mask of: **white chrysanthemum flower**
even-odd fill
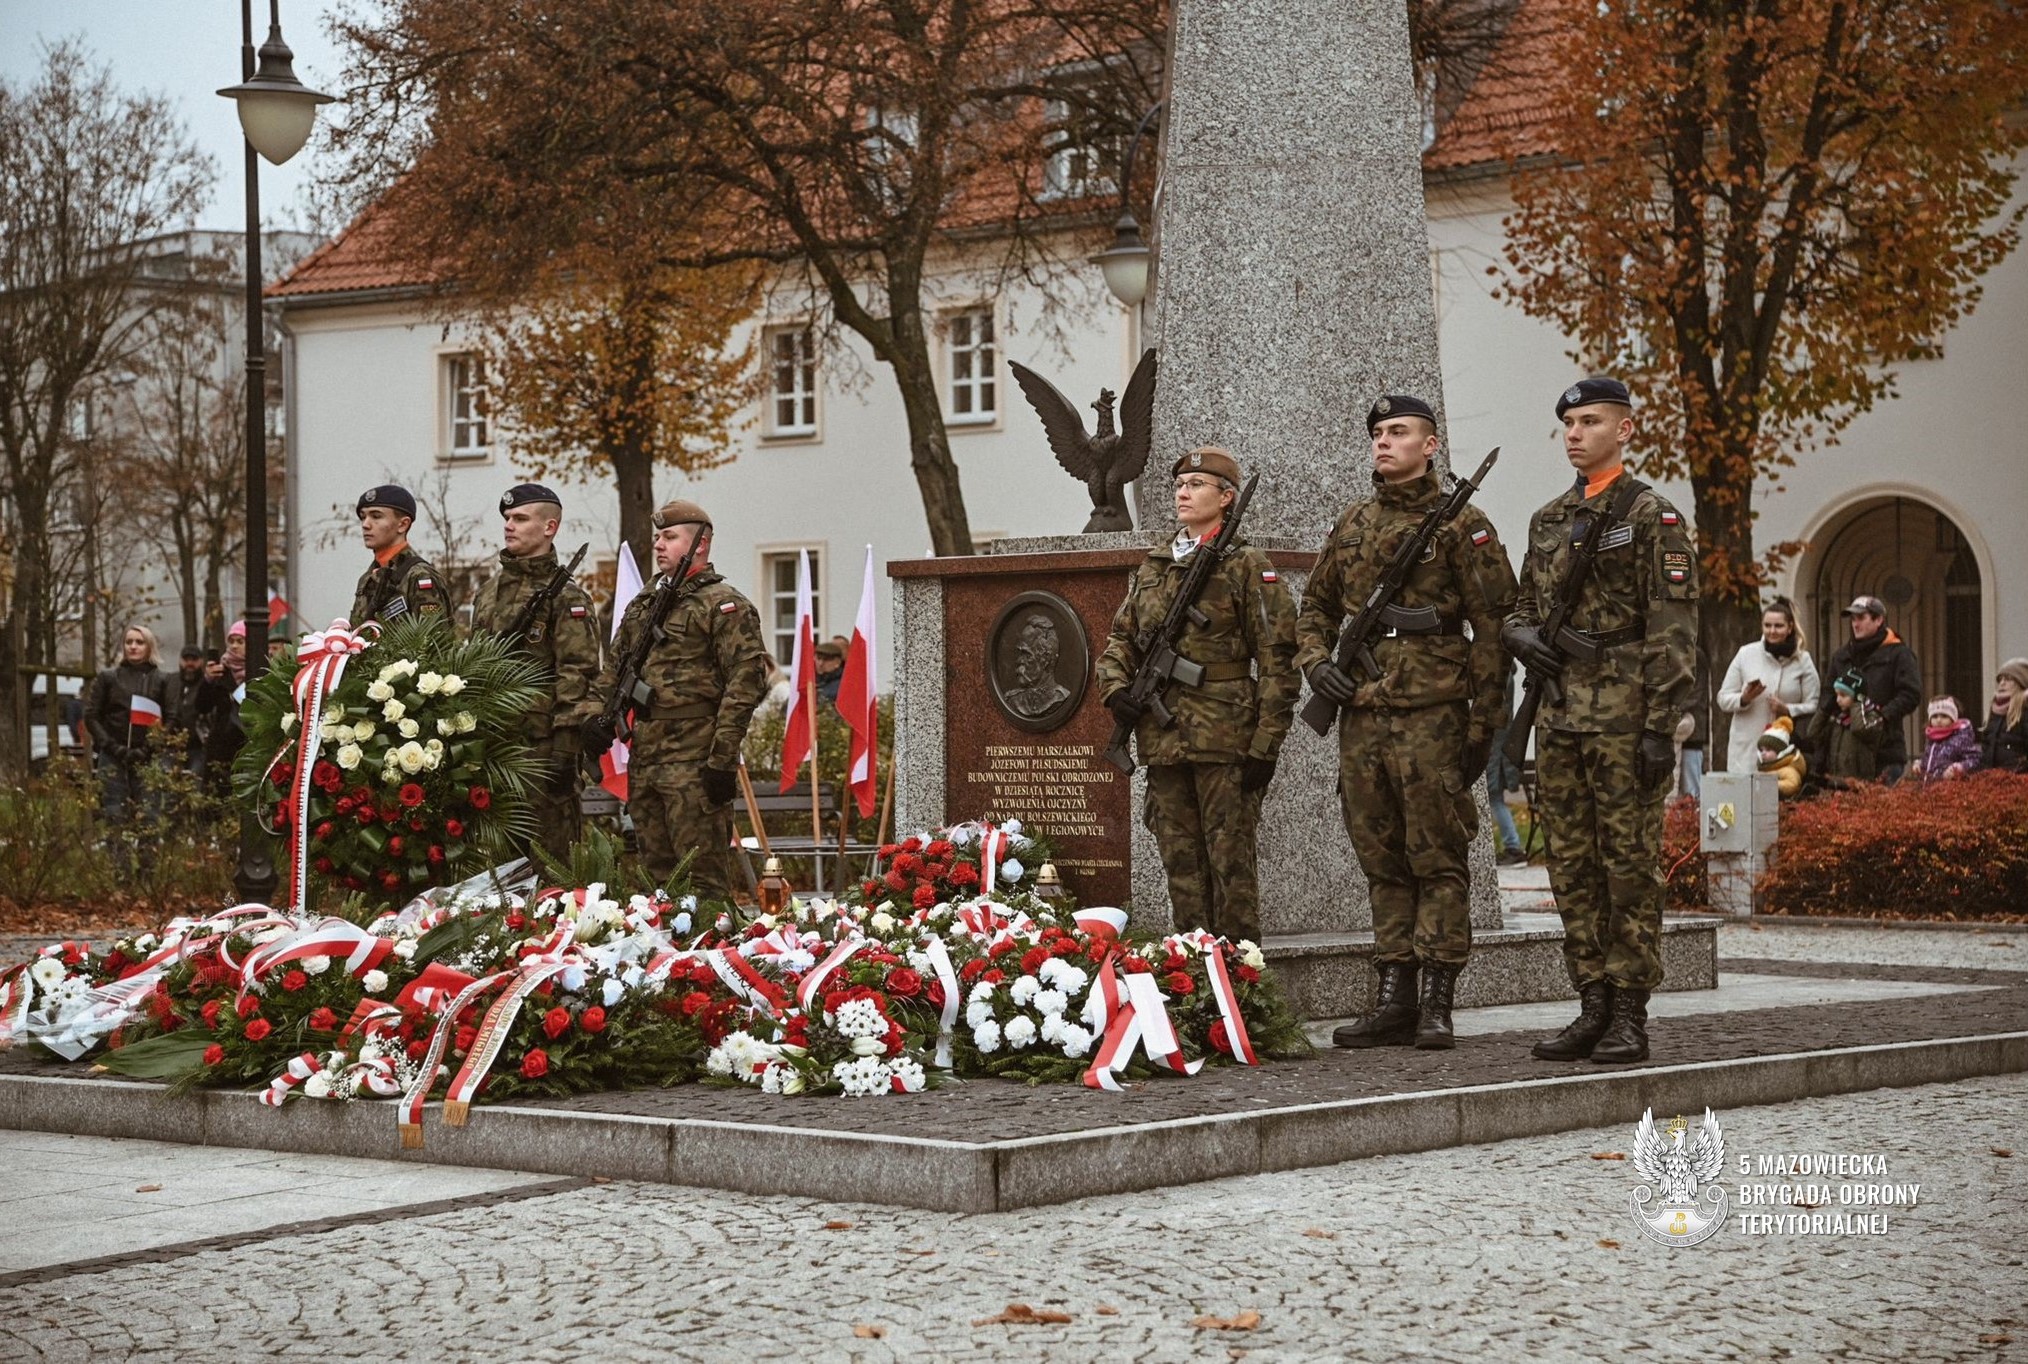
[[[387,989],[389,984],[389,977],[383,970],[373,969],[366,972],[361,978],[361,985],[364,992],[369,995],[376,995]]]
[[[314,1099],[328,1098],[333,1090],[330,1076],[325,1071],[319,1071],[309,1076],[302,1087],[305,1096]]]
[[[1036,1037],[1037,1029],[1032,1019],[1025,1015],[1020,1015],[1011,1020],[1005,1025],[1004,1034],[1007,1044],[1014,1049],[1024,1049],[1033,1043]]]
[[[994,1011],[990,1001],[976,1001],[968,1005],[965,1018],[967,1025],[975,1028],[994,1017]]]
[[[846,1002],[837,1011],[834,1024],[842,1035],[848,1038],[875,1038],[884,1039],[888,1030],[888,1023],[873,1000],[861,998]]]
[[[926,1087],[926,1075],[920,1063],[911,1058],[900,1058],[888,1063],[888,1070],[892,1079],[900,1083],[902,1091],[908,1093],[919,1093]]]
[[[30,968],[30,976],[38,986],[45,990],[53,989],[65,976],[66,972],[62,961],[54,956],[39,957]]]
[[[406,739],[413,739],[419,736],[420,730],[418,722],[411,718],[405,718],[398,722],[398,730],[401,736]]]
[[[894,918],[883,910],[876,910],[868,919],[868,925],[877,936],[884,937],[893,931],[895,924]]]
[[[990,1054],[998,1050],[1001,1044],[1002,1034],[998,1023],[990,1018],[974,1026],[973,1038],[976,1049],[982,1054]]]
[[[781,1086],[784,1072],[787,1068],[780,1065],[770,1065],[762,1075],[761,1086],[762,1091],[767,1094],[780,1094]]]
[[[383,703],[394,698],[395,694],[393,688],[385,680],[377,680],[368,687],[366,694],[368,699],[376,703]]]
[[[1090,978],[1086,971],[1065,962],[1054,983],[1056,988],[1073,998],[1085,990]]]
[[[447,696],[455,696],[464,690],[465,682],[461,676],[454,674],[447,674],[443,677],[440,689],[441,694]]]
[[[411,959],[416,951],[416,942],[412,939],[406,939],[395,942],[391,950],[392,954],[405,960]]]
[[[358,1054],[360,1062],[371,1062],[382,1058],[384,1054],[384,1049],[379,1039],[369,1038],[361,1042]]]
[[[948,840],[956,847],[967,847],[974,841],[974,833],[970,828],[959,827],[951,829],[948,833]]]
[[[1010,858],[1000,864],[999,871],[1000,878],[1009,884],[1018,883],[1026,870],[1018,859]]]
[[[734,1067],[723,1043],[708,1053],[706,1065],[708,1073],[722,1077],[730,1075]]]
[[[1033,976],[1023,975],[1014,981],[1009,990],[1013,1003],[1018,1006],[1027,1006],[1036,996],[1041,988],[1040,982]]]
[[[1044,989],[1036,992],[1032,1001],[1033,1007],[1044,1016],[1061,1015],[1068,1006],[1068,995],[1064,991],[1056,989]]]
[[[1085,1056],[1089,1051],[1094,1035],[1082,1026],[1074,1023],[1064,1025],[1060,1040],[1060,1046],[1066,1058],[1075,1059]]]
[[[1066,1019],[1060,1014],[1049,1014],[1044,1017],[1039,1029],[1039,1036],[1043,1042],[1053,1046],[1060,1043],[1064,1030],[1068,1025]]]
[[[320,975],[329,970],[332,964],[332,958],[327,955],[313,955],[301,959],[300,965],[306,973],[313,976]]]
[[[991,1000],[997,987],[991,982],[981,980],[973,985],[967,998],[968,1003],[974,1003]]]
[[[382,708],[382,718],[389,723],[400,721],[406,715],[406,708],[399,699],[390,699]]]
[[[348,742],[340,746],[335,755],[335,761],[340,768],[348,771],[357,769],[363,758],[363,750],[355,743]]]
[[[426,696],[437,694],[443,683],[444,679],[442,675],[433,671],[428,671],[420,674],[416,681],[416,688],[419,693]]]

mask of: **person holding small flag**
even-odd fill
[[[701,899],[730,902],[732,896],[731,831],[741,747],[755,707],[766,688],[768,670],[757,609],[710,564],[711,521],[699,505],[681,498],[663,505],[654,516],[657,579],[628,604],[588,705],[582,728],[584,747],[592,756],[603,756],[613,744],[617,731],[602,713],[619,684],[619,674],[638,649],[665,590],[670,594],[665,615],[640,669],[642,692],[632,702],[633,729],[628,771],[629,805],[647,870],[659,879],[669,878],[687,855],[692,889]]]
[[[148,736],[164,720],[169,682],[157,665],[158,647],[154,634],[144,626],[130,625],[123,633],[120,662],[96,675],[87,695],[83,716],[92,744],[101,794],[101,815],[114,837],[115,858],[125,869],[130,841],[126,831],[152,798],[144,789],[144,771],[149,755]]]

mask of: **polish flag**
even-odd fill
[[[291,605],[280,594],[271,592],[268,602],[269,628],[273,630],[284,622],[293,609]]]
[[[797,616],[795,641],[789,674],[794,684],[787,703],[781,765],[781,793],[790,790],[803,763],[813,755],[815,735],[814,697],[815,655],[813,604],[809,556],[806,548],[799,555],[796,604]]]
[[[616,638],[625,608],[644,587],[636,557],[631,547],[623,542],[618,553],[615,591],[612,618],[612,633]],[[601,787],[624,803],[629,799],[628,769],[630,749],[627,743],[616,740],[601,760]]]
[[[876,634],[876,609],[873,547],[867,545],[862,595],[839,689],[837,706],[852,734],[848,766],[848,788],[856,798],[861,818],[872,817],[877,799],[878,703],[875,686]]]
[[[146,727],[161,724],[165,715],[160,705],[146,696],[135,695],[130,698],[129,725]]]

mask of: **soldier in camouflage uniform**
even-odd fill
[[[1503,631],[1503,643],[1530,671],[1561,678],[1562,704],[1542,701],[1535,730],[1539,794],[1551,882],[1565,930],[1565,963],[1582,1002],[1579,1017],[1556,1036],[1534,1046],[1538,1059],[1620,1062],[1647,1058],[1646,1005],[1662,976],[1660,935],[1664,888],[1660,859],[1664,809],[1674,772],[1673,729],[1692,698],[1698,585],[1693,547],[1682,517],[1668,501],[1623,470],[1624,452],[1633,432],[1631,397],[1619,381],[1591,377],[1565,391],[1556,405],[1576,483],[1533,515],[1516,606]],[[1594,515],[1623,507],[1623,517],[1604,536],[1594,569],[1569,618],[1575,634],[1545,640],[1540,629],[1560,593],[1572,548]]]
[[[536,823],[531,842],[553,859],[564,860],[581,834],[580,726],[589,715],[590,695],[601,668],[600,636],[591,598],[577,582],[567,578],[519,632],[526,607],[562,571],[554,546],[562,511],[559,494],[541,485],[526,483],[510,488],[500,499],[505,541],[498,572],[481,586],[474,602],[473,628],[502,636],[541,666],[546,676],[547,690],[530,708],[523,725],[538,767],[538,787],[531,804]]]
[[[678,499],[662,506],[654,517],[657,581],[630,601],[587,707],[593,716],[584,725],[585,746],[595,757],[609,748],[615,735],[600,715],[617,683],[617,671],[641,640],[658,591],[679,568],[694,539],[699,549],[641,671],[652,698],[633,707],[634,727],[629,766],[629,807],[649,872],[666,879],[689,854],[692,887],[699,898],[730,902],[733,882],[729,850],[741,747],[753,712],[766,690],[769,666],[756,607],[713,569],[709,561],[711,522],[701,507]]]
[[[375,564],[360,578],[348,619],[355,630],[370,620],[388,624],[408,611],[424,612],[446,620],[451,612],[448,596],[432,566],[409,545],[406,537],[416,515],[416,504],[411,492],[397,485],[379,485],[364,492],[355,504],[365,546],[374,554]]]
[[[1260,939],[1255,837],[1261,804],[1291,722],[1298,681],[1292,666],[1294,606],[1266,554],[1236,538],[1195,602],[1209,623],[1188,625],[1176,647],[1181,656],[1205,666],[1205,677],[1197,688],[1172,685],[1162,699],[1176,720],[1171,728],[1137,711],[1126,694],[1142,658],[1140,640],[1166,616],[1192,555],[1207,550],[1237,492],[1241,471],[1228,451],[1209,446],[1185,454],[1174,466],[1179,529],[1136,568],[1096,668],[1100,698],[1120,721],[1132,727],[1147,783],[1144,816],[1160,847],[1176,925],[1239,939]]]
[[[1375,469],[1374,495],[1353,503],[1335,525],[1309,579],[1298,621],[1296,664],[1316,693],[1341,706],[1339,789],[1344,823],[1369,884],[1375,933],[1376,1008],[1333,1032],[1339,1047],[1413,1044],[1430,1050],[1454,1046],[1451,1012],[1455,981],[1471,950],[1468,853],[1477,827],[1475,793],[1484,778],[1493,733],[1501,724],[1506,661],[1497,634],[1514,601],[1515,578],[1507,556],[1485,513],[1470,505],[1440,529],[1390,607],[1388,633],[1373,649],[1380,677],[1354,677],[1333,662],[1338,634],[1375,589],[1392,555],[1446,495],[1432,461],[1439,444],[1434,412],[1412,395],[1385,395],[1368,414]]]

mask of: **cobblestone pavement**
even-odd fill
[[[1735,1220],[1700,1248],[1667,1248],[1643,1240],[1628,1210],[1632,1164],[1593,1157],[1632,1149],[1632,1128],[1605,1129],[1098,1199],[1026,1213],[961,1216],[620,1183],[302,1235],[89,1274],[43,1271],[48,1277],[0,1290],[0,1357],[75,1360],[190,1356],[559,1360],[578,1358],[1187,1360],[1429,1359],[1466,1361],[1612,1358],[1980,1360],[2022,1358],[2028,1335],[2020,1229],[2028,1219],[2028,1149],[2012,1157],[2028,1076],[1723,1112],[1730,1189],[1738,1196],[1737,1160],[1793,1152],[1885,1157],[1886,1173],[1825,1183],[1919,1183],[1915,1204],[1886,1209],[1886,1233],[1867,1237],[1746,1235]],[[984,1323],[1015,1303],[1070,1315],[1067,1324]],[[1193,1325],[1199,1316],[1242,1321],[1255,1312],[1253,1330]]]
[[[2028,970],[2028,935],[2017,925],[2002,925],[1987,929],[1949,929],[1883,928],[1837,925],[1785,924],[1762,920],[1751,923],[1723,923],[1718,929],[1718,954],[1722,963],[1729,957],[2017,971]]]

